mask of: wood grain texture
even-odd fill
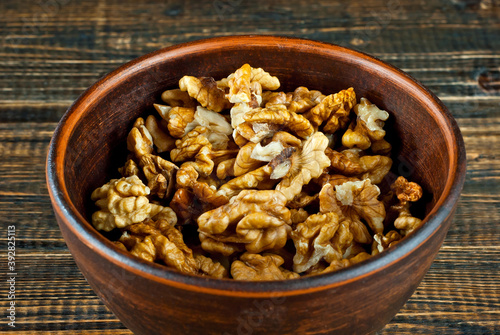
[[[6,225],[16,224],[18,281],[16,330],[24,334],[131,334],[106,308],[89,287],[68,252],[54,218],[45,184],[44,167],[48,143],[59,118],[81,92],[103,75],[129,60],[162,47],[207,37],[235,34],[276,34],[316,39],[351,47],[374,55],[406,71],[438,95],[458,120],[466,144],[468,164],[467,179],[454,221],[439,255],[416,292],[396,317],[379,334],[494,334],[500,332],[500,162],[500,92],[495,85],[481,85],[481,78],[496,79],[500,70],[500,4],[495,0],[386,1],[378,0],[341,2],[284,0],[276,1],[142,1],[140,5],[130,0],[82,1],[62,0],[27,3],[7,0],[0,3],[0,173],[1,246],[5,249]],[[4,278],[6,262],[4,250],[0,254],[1,283],[0,288],[0,308],[5,311],[7,290]],[[0,334],[11,332],[2,321]]]

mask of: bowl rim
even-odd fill
[[[255,297],[269,297],[296,295],[333,288],[363,278],[376,272],[382,271],[394,263],[408,257],[411,251],[422,245],[438,231],[442,224],[455,210],[465,179],[466,163],[465,148],[462,136],[455,120],[444,104],[429,90],[405,72],[377,58],[353,49],[330,43],[294,37],[263,35],[238,35],[203,39],[171,46],[149,53],[126,63],[101,78],[78,97],[63,115],[55,130],[49,146],[46,165],[46,180],[52,205],[60,226],[63,224],[84,244],[102,257],[139,276],[182,289],[220,295]],[[335,272],[310,277],[278,281],[247,282],[228,279],[216,279],[198,276],[186,275],[158,264],[150,263],[134,257],[117,248],[94,228],[77,210],[70,200],[64,178],[64,159],[66,152],[65,147],[80,117],[101,95],[117,86],[120,80],[140,70],[158,63],[165,58],[211,49],[216,49],[235,44],[235,40],[244,45],[251,45],[256,47],[277,46],[292,50],[305,49],[326,55],[331,54],[342,55],[361,65],[372,67],[391,74],[397,82],[414,91],[421,99],[425,99],[432,117],[440,124],[450,156],[448,175],[443,193],[429,214],[425,218],[421,227],[395,246],[365,261]]]

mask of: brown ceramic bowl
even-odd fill
[[[453,216],[465,177],[465,153],[463,141],[456,122],[437,97],[405,73],[375,58],[340,46],[294,38],[259,36],[241,36],[209,39],[166,48],[131,61],[103,78],[83,93],[62,118],[51,142],[47,165],[47,180],[53,207],[64,238],[78,266],[96,293],[125,326],[137,334],[355,334],[373,333],[387,324],[414,292],[433,261],[445,237]],[[422,184],[428,201],[420,210],[425,219],[423,226],[402,242],[369,260],[335,273],[286,281],[266,282],[247,282],[213,279],[184,275],[160,265],[143,262],[119,250],[89,224],[92,207],[89,199],[92,190],[106,182],[116,166],[112,159],[123,156],[126,136],[136,118],[152,108],[164,90],[176,86],[182,75],[224,77],[246,62],[263,68],[280,79],[284,89],[291,90],[300,85],[330,93],[352,86],[359,97],[364,96],[391,114],[391,121],[385,126],[394,143],[394,172]]]

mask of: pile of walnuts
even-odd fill
[[[387,249],[419,226],[422,222],[410,213],[410,203],[420,199],[423,191],[419,185],[391,174],[391,146],[385,139],[384,123],[390,115],[363,97],[358,102],[353,87],[325,96],[322,92],[300,87],[289,93],[279,91],[280,80],[261,69],[245,64],[226,78],[216,81],[210,77],[184,76],[179,82],[179,89],[166,90],[161,97],[165,104],[153,105],[160,115],[137,119],[127,138],[128,160],[119,171],[123,178],[112,180],[92,193],[91,197],[99,209],[92,216],[92,224],[101,231],[120,230],[121,237],[116,242],[117,246],[142,259],[166,265],[183,273],[241,280],[280,280],[335,271],[362,261]],[[386,193],[382,196],[380,190],[385,184]]]

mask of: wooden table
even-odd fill
[[[339,2],[286,0],[270,1],[217,0],[213,1],[142,1],[140,5],[131,0],[80,1],[64,0],[15,1],[3,0],[0,5],[1,46],[0,51],[0,169],[1,264],[0,307],[2,314],[0,334],[15,330],[28,334],[131,334],[94,294],[77,268],[61,236],[52,211],[45,183],[45,158],[51,134],[63,113],[79,94],[104,74],[135,57],[166,46],[207,37],[234,34],[274,34],[303,37],[336,43],[370,53],[408,72],[438,95],[457,119],[465,139],[468,163],[467,179],[454,224],[434,264],[413,296],[395,318],[379,334],[489,334],[500,333],[500,78],[500,4],[498,0],[444,0],[436,1],[380,0]],[[9,286],[6,280],[8,226],[15,225],[16,251],[15,305],[16,309],[15,329],[7,325],[7,316]]]

